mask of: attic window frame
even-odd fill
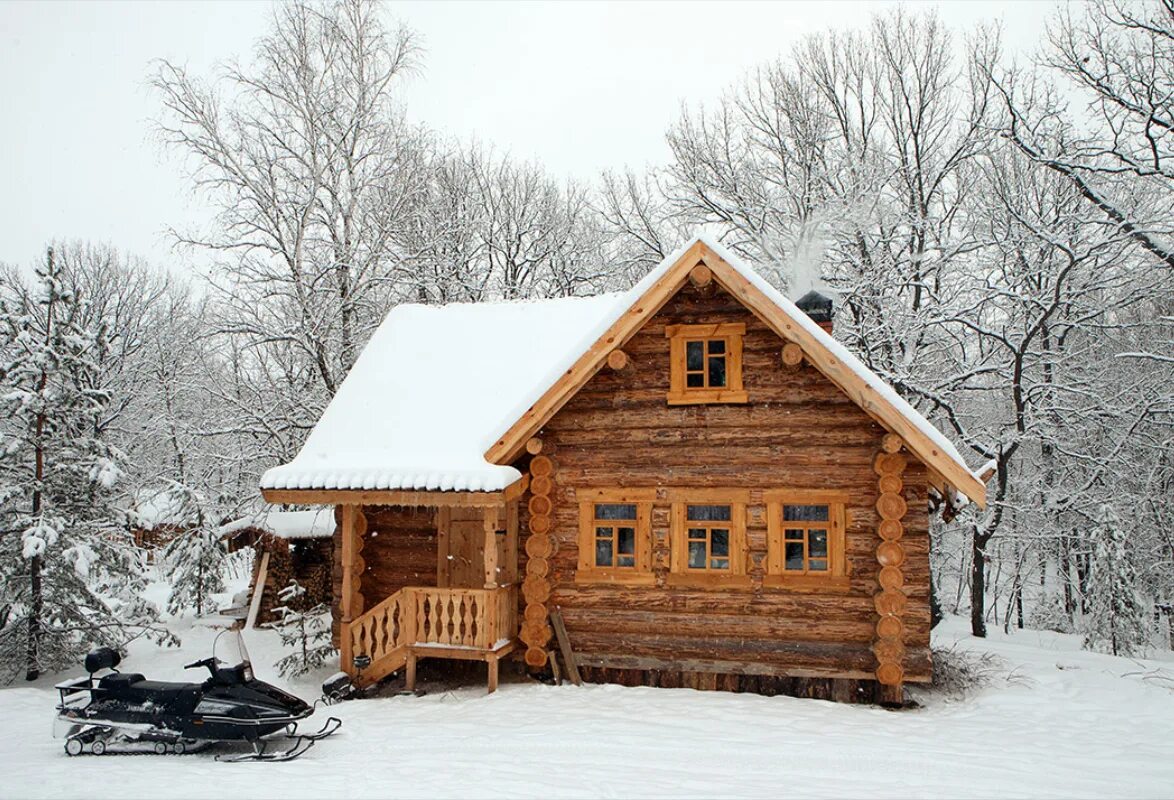
[[[666,326],[665,335],[670,341],[670,388],[666,398],[669,405],[721,404],[743,404],[748,402],[748,396],[743,384],[742,363],[743,339],[745,335],[745,323],[721,323],[717,324],[673,325]],[[687,343],[702,341],[705,375],[707,384],[711,342],[722,342],[724,351],[726,385],[722,387],[688,387],[687,382]]]

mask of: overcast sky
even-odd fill
[[[402,87],[410,117],[465,140],[473,136],[520,157],[540,159],[556,174],[590,178],[603,168],[664,162],[664,132],[683,102],[709,102],[749,67],[776,56],[802,35],[828,28],[861,26],[887,2],[795,3],[574,3],[404,2],[387,5],[387,13],[418,31],[427,50],[422,71]],[[39,256],[46,241],[56,237],[102,240],[181,272],[190,266],[169,247],[164,228],[208,219],[211,212],[192,193],[177,166],[151,139],[151,121],[159,109],[145,83],[151,59],[166,58],[207,76],[217,62],[236,56],[247,57],[253,42],[265,29],[270,9],[268,2],[0,2],[0,261],[28,264]],[[1026,53],[1036,46],[1053,2],[934,2],[945,22],[962,33],[983,20],[1002,20],[1008,47]]]

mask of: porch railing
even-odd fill
[[[420,587],[404,587],[346,625],[343,634],[349,644],[349,664],[345,650],[343,668],[352,673],[354,657],[367,656],[371,663],[363,669],[364,682],[375,682],[406,664],[409,647],[416,646],[492,651],[500,648],[517,635],[517,587],[510,586],[487,589]]]

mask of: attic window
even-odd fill
[[[666,327],[666,337],[670,339],[670,389],[667,400],[670,405],[720,403],[746,403],[747,399],[742,380],[742,342],[746,325],[739,323],[698,325],[671,325]]]

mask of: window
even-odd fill
[[[768,518],[768,544],[767,573],[763,583],[799,588],[808,587],[816,589],[847,588],[845,545],[846,518],[844,508],[847,498],[845,493],[809,491],[777,491],[764,493]]]
[[[745,508],[749,498],[746,491],[688,489],[671,491],[672,509],[672,568],[668,582],[682,585],[749,586],[750,580],[746,573]]]
[[[666,335],[670,340],[670,389],[667,400],[670,405],[712,403],[746,403],[747,399],[742,380],[742,340],[745,333],[745,324],[731,324],[705,325],[671,325],[666,327]]]
[[[651,506],[656,490],[583,490],[579,492],[580,510],[579,561],[576,582],[653,583],[655,579],[651,569]]]

